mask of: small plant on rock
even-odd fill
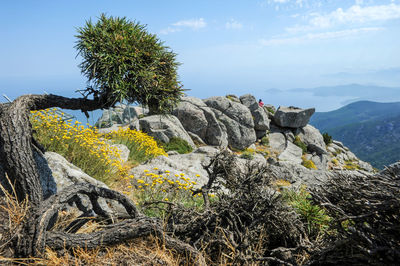
[[[303,142],[302,141],[298,135],[297,136],[296,135],[293,143],[302,149],[304,155],[307,151],[307,145]]]
[[[332,143],[332,135],[331,137],[328,133],[324,132],[326,133],[323,133],[323,136],[322,134],[325,144],[328,145]]]
[[[317,170],[318,169],[315,165],[313,161],[311,160],[306,159],[306,157],[304,156],[302,156],[302,161],[303,159],[302,165],[307,168],[309,169],[313,169]]]
[[[171,151],[176,151],[181,154],[184,154],[189,153],[193,151],[193,149],[186,140],[176,137],[170,138],[170,141],[162,146],[165,146],[163,147],[166,152]]]
[[[265,146],[269,146],[269,137],[267,136],[265,136],[261,138],[261,144]]]

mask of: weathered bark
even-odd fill
[[[69,98],[53,95],[24,95],[9,104],[0,104],[0,162],[14,187],[19,201],[27,198],[31,207],[22,231],[24,233],[15,242],[15,254],[20,257],[29,257],[42,253],[47,246],[57,249],[80,247],[95,248],[101,246],[118,244],[128,240],[152,234],[164,240],[166,246],[182,253],[186,253],[192,261],[202,265],[205,264],[203,257],[195,248],[166,234],[160,221],[154,218],[149,218],[139,213],[133,202],[123,195],[115,191],[86,184],[81,184],[71,187],[56,195],[44,200],[38,170],[33,155],[35,143],[32,136],[32,129],[29,119],[30,111],[57,107],[66,109],[81,110],[85,112],[101,108],[106,108],[112,105],[106,98],[91,100],[84,98]],[[82,219],[75,220],[66,227],[64,232],[50,231],[59,211],[68,204],[73,203],[83,211]],[[110,214],[103,210],[98,202],[99,198],[114,200],[123,205],[128,215],[124,217],[129,219],[114,224]],[[84,219],[93,214],[97,215],[96,219],[106,223],[104,230],[88,234],[73,234],[90,219]],[[92,203],[93,210],[83,210],[78,194],[87,195]]]

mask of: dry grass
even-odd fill
[[[150,236],[150,237],[132,240],[126,243],[111,247],[103,247],[90,250],[85,248],[76,248],[69,252],[57,252],[48,248],[46,250],[41,259],[34,259],[31,265],[179,265],[181,258],[176,255],[173,251],[166,249],[158,239]]]
[[[12,193],[8,192],[0,183],[0,189],[3,195],[0,198],[0,263],[3,263],[3,260],[7,257],[12,257],[13,255],[12,248],[11,250],[12,243],[16,238],[20,232],[24,221],[29,209],[28,201],[26,198],[23,202],[18,202],[16,198],[16,193],[13,186],[11,186],[12,190]],[[10,181],[6,173],[6,178],[10,184]],[[11,261],[13,259],[8,259]]]

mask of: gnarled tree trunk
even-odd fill
[[[83,247],[93,248],[104,245],[109,245],[121,243],[127,240],[151,234],[164,238],[167,247],[189,254],[193,261],[204,265],[204,260],[199,252],[193,247],[165,234],[161,222],[156,219],[146,217],[138,212],[134,204],[126,197],[118,192],[85,184],[77,185],[47,199],[43,200],[43,193],[38,171],[33,155],[34,143],[32,135],[32,129],[29,119],[30,111],[58,107],[66,109],[81,110],[85,112],[102,108],[111,107],[105,99],[68,98],[54,95],[25,95],[8,104],[0,104],[0,161],[3,167],[15,189],[19,201],[28,199],[30,206],[30,211],[25,223],[23,233],[16,243],[15,250],[17,256],[24,257],[34,256],[44,251],[46,245],[56,249]],[[78,194],[87,195],[92,203],[93,210],[99,218],[110,224],[105,230],[88,234],[82,234],[78,236],[73,233],[86,223],[84,218],[73,222],[62,232],[50,231],[54,218],[60,210],[68,204],[79,200]],[[108,213],[99,206],[98,198],[114,199],[124,206],[130,219],[112,225]]]

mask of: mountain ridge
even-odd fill
[[[359,101],[330,112],[316,112],[309,122],[322,132],[326,132],[342,142],[346,145],[359,157],[363,160],[370,162],[374,167],[381,168],[395,162],[400,159],[398,152],[400,149],[400,102],[395,102],[385,103],[369,101]]]

